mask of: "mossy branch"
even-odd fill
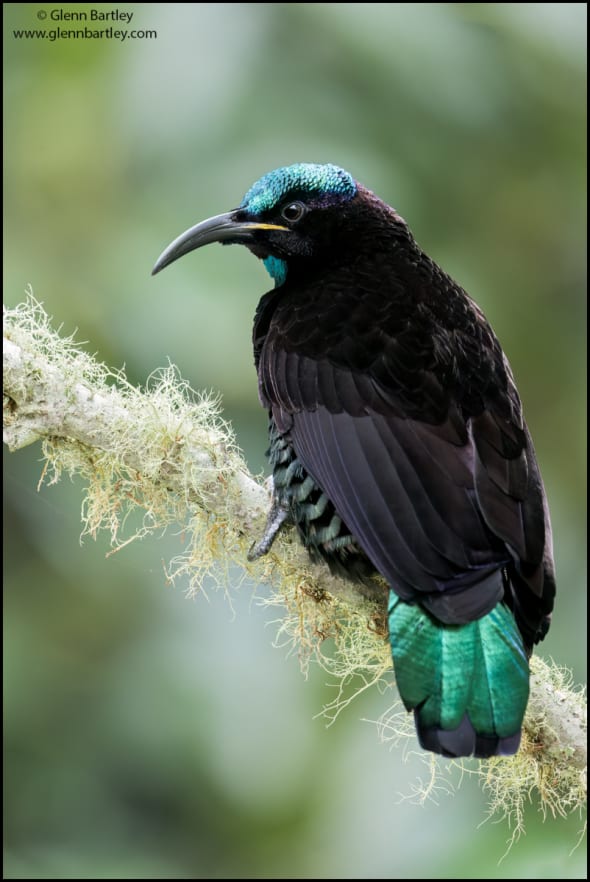
[[[240,454],[229,426],[221,418],[218,400],[193,392],[172,365],[153,373],[143,390],[131,386],[122,371],[110,370],[54,329],[41,305],[30,294],[25,303],[4,311],[4,442],[13,451],[40,440],[45,458],[44,479],[53,484],[64,471],[81,475],[87,485],[83,514],[83,533],[93,535],[108,528],[115,549],[162,527],[179,523],[188,537],[185,552],[169,564],[169,577],[184,576],[195,591],[208,573],[236,565],[246,574],[275,588],[266,602],[282,606],[278,640],[298,650],[304,670],[313,658],[341,682],[338,699],[325,710],[333,717],[352,700],[344,688],[352,681],[363,689],[383,679],[391,667],[385,623],[385,589],[378,581],[361,594],[353,585],[330,576],[324,567],[314,566],[290,530],[282,533],[265,559],[247,562],[248,547],[262,532],[270,499],[262,481],[251,476]],[[586,797],[586,708],[584,691],[574,689],[561,670],[536,658],[532,665],[532,691],[525,723],[523,745],[516,757],[477,763],[474,767],[492,793],[492,809],[510,815],[520,829],[523,805],[537,791],[542,811],[563,814],[582,808]],[[123,531],[132,512],[141,513],[141,524],[126,538]],[[326,638],[333,638],[333,653],[325,654]],[[393,724],[381,723],[386,732]]]

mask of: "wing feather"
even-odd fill
[[[271,319],[267,336],[257,351],[261,398],[271,409],[276,425],[285,432],[304,468],[324,492],[370,561],[404,600],[418,600],[442,621],[460,623],[487,613],[504,594],[503,569],[512,567],[518,577],[511,581],[515,609],[521,608],[529,643],[535,638],[541,619],[551,607],[554,588],[550,550],[547,546],[548,518],[540,476],[512,377],[505,360],[497,370],[495,396],[485,395],[485,384],[473,378],[464,379],[471,410],[454,398],[444,380],[456,369],[450,364],[442,374],[434,369],[433,355],[426,344],[407,335],[398,340],[381,333],[378,351],[372,353],[366,339],[346,338],[334,356],[334,334],[322,349],[316,324],[302,310],[299,331],[292,309],[283,323]],[[501,350],[492,348],[492,361]],[[359,368],[352,369],[357,353]]]

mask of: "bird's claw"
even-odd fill
[[[253,543],[248,552],[247,559],[251,562],[267,554],[271,547],[282,525],[287,519],[289,515],[289,510],[287,505],[283,502],[279,501],[275,498],[268,514],[267,521],[263,535],[259,541]]]

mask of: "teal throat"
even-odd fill
[[[285,282],[287,275],[287,266],[286,262],[273,256],[268,256],[263,262],[266,269],[275,282],[275,288],[281,285]]]

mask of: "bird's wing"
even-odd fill
[[[399,373],[389,359],[381,370],[357,371],[334,364],[329,358],[304,355],[270,332],[262,349],[259,367],[261,394],[270,406],[279,431],[287,434],[300,461],[326,494],[375,567],[404,599],[420,599],[440,620],[460,623],[482,615],[502,597],[501,567],[514,563],[527,579],[521,587],[534,608],[528,615],[533,629],[538,618],[532,594],[543,593],[542,563],[545,544],[544,494],[529,437],[521,417],[518,396],[511,382],[508,397],[495,407],[487,406],[477,417],[466,419],[432,372],[420,370],[400,389]],[[427,422],[408,415],[410,401],[413,408],[418,400],[429,415],[438,411],[438,422]],[[397,385],[387,382],[387,372],[395,372]]]

